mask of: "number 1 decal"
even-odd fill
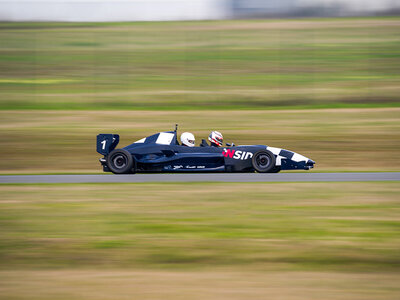
[[[108,141],[104,140],[101,142],[102,146],[102,150],[105,150],[106,144],[106,142]]]

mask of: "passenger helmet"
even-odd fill
[[[214,145],[219,147],[223,145],[223,137],[221,133],[217,131],[212,131],[209,136],[208,139]]]
[[[181,134],[181,141],[182,145],[184,145],[190,147],[194,147],[195,145],[195,138],[193,134],[189,132],[185,132]]]

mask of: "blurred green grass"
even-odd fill
[[[98,159],[100,155],[96,153],[95,144],[96,135],[100,133],[118,133],[121,137],[119,147],[124,147],[135,141],[160,131],[174,130],[175,122],[179,124],[179,133],[189,131],[195,134],[197,146],[213,130],[218,130],[223,133],[225,141],[243,145],[258,144],[284,148],[300,153],[316,161],[315,171],[399,171],[398,151],[400,147],[400,108],[376,108],[370,109],[281,110],[241,111],[75,111],[20,110],[0,112],[0,156],[4,158],[0,165],[0,173],[65,173],[102,172]]]
[[[243,183],[235,184],[209,183],[187,184],[72,184],[43,185],[0,185],[1,196],[0,205],[0,253],[2,269],[67,268],[105,267],[112,268],[201,268],[227,266],[266,270],[299,270],[358,272],[397,272],[400,261],[399,208],[399,183],[372,182],[368,183],[285,183],[275,184]]]
[[[75,23],[0,23],[0,109],[168,109],[236,109],[240,108],[265,109],[288,107],[308,108],[329,107],[360,107],[399,106],[400,60],[399,18],[376,18],[356,19],[260,20],[211,21],[199,22]]]

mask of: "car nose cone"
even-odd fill
[[[307,161],[307,165],[309,166],[313,166],[315,163],[316,162],[310,159]]]

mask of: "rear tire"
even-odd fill
[[[276,167],[274,162],[276,162],[274,154],[268,150],[260,150],[253,155],[252,159],[252,163],[253,167],[257,172],[261,173],[265,173],[272,172],[272,170]]]
[[[115,149],[107,155],[107,165],[110,170],[115,174],[122,174],[131,173],[135,170],[132,170],[134,165],[134,160],[132,156],[127,150],[121,149]]]

